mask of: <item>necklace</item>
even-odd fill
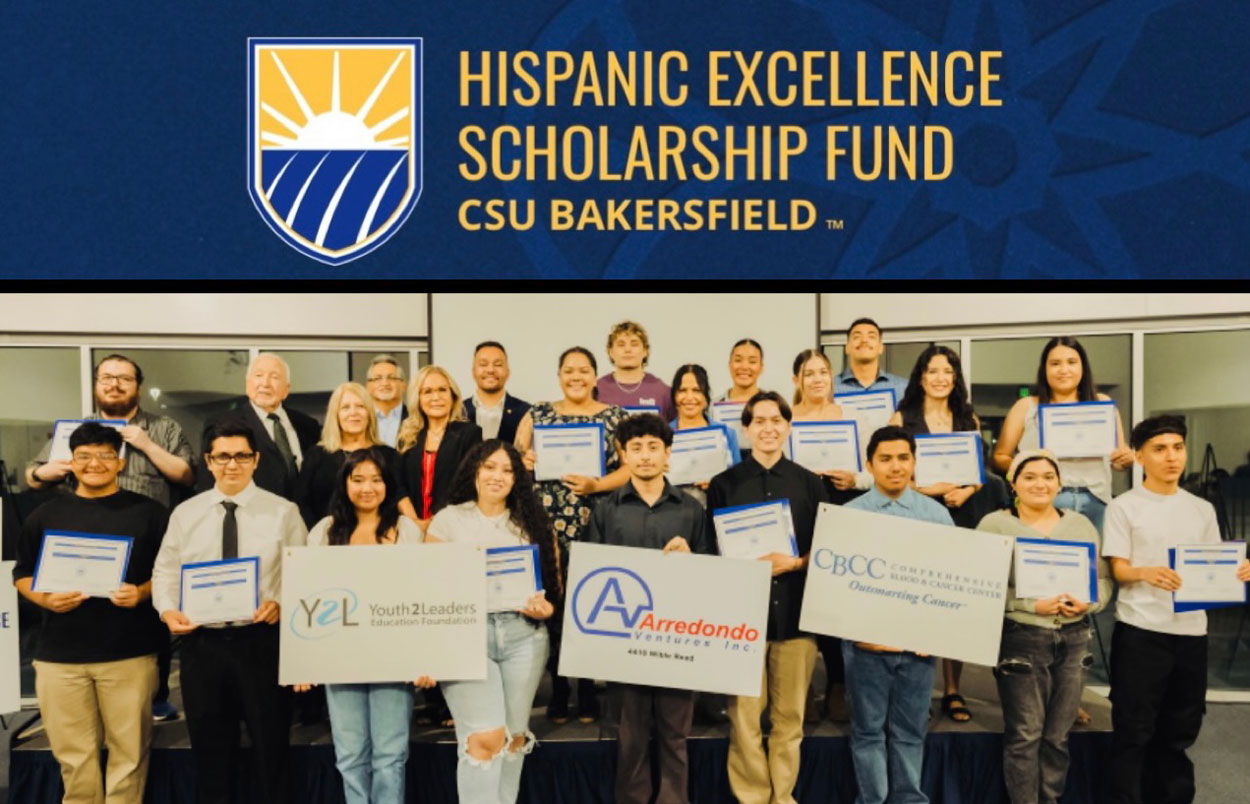
[[[619,382],[614,373],[612,376],[613,382],[619,390],[620,390],[624,393],[634,393],[638,391],[645,380],[645,373],[644,375],[644,379],[640,381],[632,386],[627,386],[623,385]]]

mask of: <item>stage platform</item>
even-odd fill
[[[924,766],[924,786],[933,804],[1005,804],[1007,800],[1002,780],[1001,749],[1002,720],[989,673],[985,668],[968,667],[963,688],[975,716],[970,724],[955,724],[937,712],[936,692]],[[588,804],[613,801],[616,741],[611,705],[601,723],[587,726],[575,722],[559,726],[547,722],[536,706],[531,724],[541,743],[526,761],[520,801],[530,804]],[[856,792],[846,725],[808,717],[796,798],[805,804],[852,804]],[[327,724],[291,728],[292,804],[339,804],[343,799]],[[1110,744],[1110,713],[1108,701],[1087,691],[1085,707],[1095,718],[1090,726],[1074,729],[1071,739],[1072,763],[1064,804],[1094,804],[1105,799],[1102,789]],[[456,803],[454,734],[451,730],[413,727],[406,802],[425,804]],[[194,769],[184,721],[156,724],[146,801],[155,804],[194,804]],[[56,804],[62,795],[59,771],[41,729],[29,730],[12,749],[10,771],[9,804]],[[696,726],[690,744],[690,801],[699,804],[731,804],[733,800],[726,775],[727,726]],[[259,804],[250,797],[241,785],[235,800]]]

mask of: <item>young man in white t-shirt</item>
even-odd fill
[[[1113,730],[1111,800],[1114,804],[1136,804],[1145,800],[1167,804],[1189,804],[1195,796],[1193,765],[1184,752],[1197,738],[1205,708],[1207,677],[1206,615],[1204,611],[1174,612],[1172,596],[1181,584],[1181,576],[1169,567],[1168,549],[1179,545],[1220,542],[1214,506],[1178,487],[1186,466],[1185,427],[1182,417],[1166,415],[1146,419],[1133,428],[1129,441],[1146,476],[1143,484],[1114,499],[1107,509],[1102,551],[1110,560],[1114,578],[1120,585],[1110,667]],[[1243,561],[1237,572],[1240,580],[1250,580],[1250,562]]]

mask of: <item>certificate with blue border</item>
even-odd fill
[[[1168,550],[1169,567],[1182,576],[1182,587],[1173,593],[1173,608],[1175,612],[1181,612],[1238,606],[1247,602],[1246,584],[1236,579],[1237,568],[1246,557],[1246,541],[1229,541],[1216,544],[1179,545]]]
[[[667,475],[670,482],[676,485],[687,485],[707,481],[734,463],[729,451],[728,428],[722,424],[713,424],[706,427],[688,428],[674,431]]]
[[[923,487],[939,483],[952,483],[959,486],[977,485],[985,483],[984,459],[982,439],[978,432],[956,432],[937,434],[918,434],[914,436],[916,444],[914,479],[917,486]]]
[[[1017,537],[1015,545],[1015,595],[1021,598],[1047,598],[1066,593],[1083,602],[1098,603],[1097,552],[1094,543],[1085,542]]]
[[[56,593],[79,592],[94,597],[109,597],[124,582],[133,543],[132,537],[47,529],[44,533],[32,583],[33,591]]]
[[[259,583],[260,559],[256,556],[184,564],[181,568],[179,609],[191,622],[199,625],[251,621],[260,604]]]
[[[875,431],[887,425],[895,410],[898,401],[893,389],[874,390],[840,393],[834,395],[834,402],[842,407],[845,418],[853,419],[857,422],[861,445],[861,449],[865,449],[868,442]]]
[[[659,407],[653,406],[623,406],[623,409],[630,415],[648,414],[661,415],[661,411]]]
[[[536,454],[535,480],[557,480],[567,475],[579,475],[598,478],[606,474],[605,447],[605,428],[602,422],[545,425],[533,425],[533,448]]]
[[[720,554],[727,557],[751,559],[757,559],[772,552],[798,557],[797,541],[789,501],[784,500],[772,501],[719,508],[713,511],[713,521]]]
[[[69,446],[70,438],[75,430],[83,423],[92,422],[111,427],[119,431],[127,426],[128,422],[123,419],[57,419],[54,424],[51,446],[49,456],[49,461],[64,460],[72,460],[72,452]],[[125,443],[119,452],[119,457],[125,457]]]
[[[1042,404],[1037,406],[1037,422],[1040,447],[1051,450],[1059,458],[1107,457],[1116,449],[1118,440],[1116,404],[1111,399],[1085,402],[1050,404]]]
[[[490,548],[486,549],[487,612],[512,611],[524,608],[529,598],[543,589],[539,559],[538,546],[533,544]]]
[[[830,420],[826,421],[797,421],[792,423],[788,443],[790,459],[813,472],[840,470],[859,472],[862,468],[858,422],[851,420]]]

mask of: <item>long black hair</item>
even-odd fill
[[[330,515],[332,519],[327,536],[328,543],[332,545],[347,545],[358,523],[355,507],[347,496],[346,485],[353,471],[363,463],[370,462],[375,465],[384,484],[385,495],[378,509],[379,521],[374,538],[381,544],[383,536],[396,530],[400,515],[398,504],[400,497],[398,490],[391,483],[391,472],[385,455],[378,447],[370,447],[345,453],[344,462],[337,474],[336,485],[330,501]]]
[[[931,343],[919,356],[914,366],[902,399],[899,403],[897,409],[905,421],[923,418],[925,394],[922,386],[921,379],[933,358],[940,355],[946,358],[954,372],[954,384],[947,403],[952,415],[952,429],[956,432],[964,432],[975,431],[979,429],[972,404],[969,402],[967,388],[958,354],[946,346]]]
[[[489,439],[474,447],[461,462],[454,477],[448,503],[452,505],[477,501],[476,477],[481,466],[487,458],[501,450],[507,455],[513,472],[513,486],[505,500],[510,520],[531,544],[537,545],[544,589],[550,593],[549,600],[557,606],[564,595],[555,532],[547,513],[540,503],[529,474],[525,469],[520,453],[511,443],[497,439]]]
[[[1077,339],[1066,336],[1058,336],[1050,339],[1042,350],[1037,373],[1035,393],[1040,403],[1049,403],[1051,398],[1050,390],[1046,375],[1046,365],[1050,351],[1060,346],[1068,347],[1076,351],[1080,359],[1082,367],[1082,376],[1077,388],[1078,402],[1096,401],[1097,394],[1093,379],[1093,371],[1084,348]]]
[[[708,409],[711,403],[711,395],[710,384],[707,372],[700,364],[688,363],[679,367],[674,375],[670,388],[670,399],[673,410],[677,411],[677,394],[685,375],[690,374],[694,376],[698,388],[705,398],[705,403],[703,414],[705,418],[709,418]]]

